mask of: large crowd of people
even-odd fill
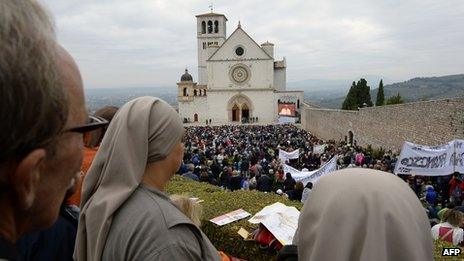
[[[284,195],[292,200],[299,200],[304,203],[309,198],[313,184],[309,182],[305,186],[300,182],[296,182],[289,173],[285,173],[279,155],[279,150],[289,151],[300,150],[300,157],[285,163],[297,169],[315,170],[319,168],[334,156],[338,158],[337,164],[339,169],[350,168],[359,168],[379,170],[393,174],[397,157],[392,151],[381,151],[374,154],[372,149],[349,145],[344,142],[324,141],[293,125],[241,126],[204,126],[188,127],[186,133],[185,151],[183,163],[178,173],[186,177],[197,181],[210,183],[231,191],[241,189],[245,190],[252,189]],[[464,245],[464,235],[462,214],[464,210],[462,204],[464,197],[464,182],[460,173],[456,173],[446,176],[430,177],[406,175],[398,175],[410,188],[421,202],[424,209],[433,228],[434,239],[440,238],[456,245]],[[324,150],[314,154],[314,148],[323,145]],[[454,231],[454,236],[449,234],[445,235],[450,230]]]
[[[309,183],[304,186],[301,182],[296,182],[289,172],[285,174],[279,154],[279,150],[289,151],[300,150],[300,157],[285,163],[297,169],[315,170],[319,168],[334,156],[338,158],[337,164],[339,169],[350,168],[361,168],[379,170],[393,174],[398,155],[388,151],[379,151],[382,153],[373,153],[373,149],[350,145],[345,142],[324,141],[293,125],[242,126],[238,125],[230,126],[196,126],[187,128],[183,163],[178,173],[185,177],[219,186],[227,190],[252,189],[284,195],[293,200],[300,200],[304,203],[307,199],[313,183]],[[457,209],[464,213],[463,201],[464,197],[464,183],[460,172],[446,176],[430,177],[406,175],[397,175],[406,182],[422,203],[432,225],[437,224],[444,219],[445,210]],[[324,145],[324,150],[314,154],[314,147]]]
[[[227,254],[218,251],[198,224],[197,214],[184,207],[182,201],[167,194],[165,188],[176,173],[200,182],[207,182],[229,190],[252,189],[285,195],[294,200],[303,200],[305,205],[299,218],[299,225],[294,241],[297,258],[304,260],[433,260],[433,237],[458,245],[463,244],[463,223],[462,204],[464,185],[460,172],[449,176],[431,178],[404,176],[400,179],[392,173],[396,158],[391,152],[373,153],[371,149],[353,146],[337,141],[323,141],[292,125],[183,127],[180,117],[170,105],[156,97],[143,97],[132,100],[119,108],[107,108],[95,117],[86,114],[83,85],[78,67],[69,53],[57,43],[51,17],[36,0],[0,1],[0,117],[2,124],[0,135],[0,260],[232,260]],[[286,163],[297,169],[316,170],[337,155],[340,169],[314,183],[303,184],[284,172],[278,154],[279,149],[289,152],[299,149],[299,157]],[[314,148],[324,146],[323,150],[314,154]],[[338,251],[326,251],[331,246]],[[436,220],[431,229],[430,220]]]
[[[345,142],[323,141],[294,125],[288,124],[285,125],[269,125],[263,126],[253,125],[193,126],[187,128],[184,159],[179,173],[184,176],[198,181],[207,182],[230,190],[245,189],[255,189],[267,192],[273,192],[284,193],[292,199],[301,200],[301,192],[304,188],[292,178],[290,173],[284,173],[283,163],[285,163],[296,169],[312,171],[318,169],[336,155],[339,168],[356,167],[369,168],[393,173],[396,157],[390,152],[384,153],[375,159],[372,151],[350,145]],[[299,158],[284,162],[279,158],[279,150],[290,152],[299,149]],[[323,150],[315,152],[313,148],[322,146]]]

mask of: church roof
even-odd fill
[[[185,69],[185,73],[181,76],[181,82],[193,82],[193,77],[188,73],[188,69]]]
[[[196,15],[196,17],[208,17],[219,16],[223,16],[227,22],[227,20],[228,20],[224,14],[215,13],[211,12],[207,13],[201,14],[200,15]]]
[[[266,52],[265,52],[263,48],[250,36],[243,30],[239,21],[239,23],[236,29],[226,40],[213,54],[208,57],[207,61],[209,61],[219,52],[232,37],[235,34],[240,30],[241,31],[263,52],[266,57],[267,55],[267,59],[274,59]]]

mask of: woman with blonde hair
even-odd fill
[[[184,213],[187,217],[191,219],[194,224],[198,227],[202,226],[201,225],[202,208],[198,201],[189,197],[186,195],[184,195],[175,194],[170,196],[170,198],[174,204],[178,207],[180,211]]]
[[[209,240],[195,224],[177,208],[164,191],[166,186],[181,164],[184,151],[183,137],[185,131],[177,112],[168,104],[160,99],[152,97],[141,97],[129,102],[119,109],[108,128],[105,136],[83,184],[82,200],[75,252],[76,261],[93,260],[220,260],[217,251]]]

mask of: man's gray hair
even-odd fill
[[[0,163],[10,158],[21,158],[35,148],[51,148],[56,138],[63,129],[67,119],[68,109],[66,94],[61,82],[57,64],[57,46],[53,22],[48,14],[36,0],[0,0],[0,136]]]

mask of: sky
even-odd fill
[[[292,82],[310,79],[355,79],[365,75],[379,75],[394,83],[416,77],[437,76],[464,73],[464,0],[284,0],[227,0],[215,1],[181,0],[40,0],[54,16],[58,40],[75,58],[83,76],[85,88],[140,87],[175,87],[186,66],[196,81],[197,71],[196,15],[210,12],[209,7],[212,3],[214,11],[227,16],[227,37],[236,29],[239,20],[243,29],[258,43],[269,41],[275,44],[275,59],[287,59],[287,81]]]

